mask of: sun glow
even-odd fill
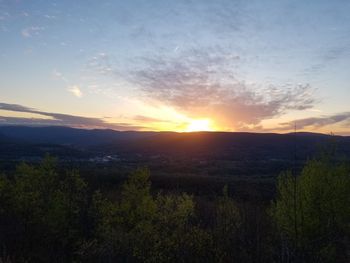
[[[198,120],[192,120],[188,125],[185,131],[188,132],[206,131],[213,131],[214,129],[211,124],[211,121],[207,119],[200,119]]]

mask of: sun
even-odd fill
[[[207,131],[212,131],[214,130],[211,125],[211,121],[208,119],[199,119],[195,120],[192,120],[188,125],[185,130],[186,132],[190,132]]]

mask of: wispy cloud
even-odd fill
[[[298,129],[317,129],[326,127],[331,125],[338,124],[343,124],[348,128],[350,128],[350,112],[343,112],[345,113],[340,113],[328,116],[315,117],[309,118],[299,119],[295,121],[291,122],[289,122],[281,123],[279,128],[275,129],[278,130],[290,130],[294,129],[295,124],[296,125]]]
[[[68,84],[68,80],[67,79],[62,72],[61,72],[56,69],[55,68],[52,72],[52,75],[54,79],[61,80]]]
[[[257,125],[263,120],[277,117],[293,110],[301,110],[312,109],[318,101],[314,96],[314,89],[308,84],[263,85],[256,83],[249,83],[238,78],[237,68],[241,61],[240,56],[225,48],[219,46],[203,49],[190,49],[170,55],[146,56],[133,59],[134,68],[127,66],[123,68],[113,63],[113,59],[105,54],[94,57],[90,66],[95,69],[99,74],[113,76],[117,79],[122,78],[136,88],[138,95],[146,102],[171,106],[190,117],[199,118],[211,118],[221,127],[225,127],[229,129],[239,129],[248,125]]]
[[[140,130],[146,127],[136,126],[131,124],[125,123],[109,123],[104,120],[99,118],[85,117],[73,115],[64,114],[48,112],[41,111],[20,105],[14,104],[0,103],[0,110],[19,112],[37,114],[48,117],[50,117],[53,119],[28,118],[14,117],[0,116],[0,125],[54,125],[75,127],[84,128],[114,129],[115,130]]]
[[[312,87],[307,84],[275,86],[271,85],[265,86],[239,80],[235,74],[235,61],[239,60],[238,56],[220,51],[208,52],[194,50],[190,53],[184,54],[180,57],[172,58],[157,57],[152,59],[143,58],[145,67],[129,73],[130,81],[137,85],[144,97],[172,106],[195,117],[210,117],[230,127],[238,128],[248,124],[257,124],[262,120],[275,117],[283,114],[290,110],[300,110],[311,109],[316,102]]]
[[[28,38],[39,35],[41,31],[45,30],[45,27],[35,26],[29,26],[31,27],[27,27],[21,30],[21,34],[24,38]]]
[[[84,95],[83,94],[79,86],[77,85],[72,85],[74,86],[70,86],[67,88],[67,92],[68,91],[71,93],[75,96],[79,98],[80,98]]]
[[[171,121],[160,119],[154,118],[146,116],[140,115],[138,115],[133,118],[133,119],[138,122],[145,123],[160,123],[169,122]]]
[[[54,79],[63,81],[67,86],[66,90],[75,96],[75,97],[80,98],[83,96],[83,93],[80,86],[78,85],[71,85],[69,81],[64,74],[56,69],[55,68],[52,72],[52,75]]]
[[[163,2],[156,2],[151,4],[152,8],[143,9],[143,12],[135,13],[133,5],[121,5],[118,9],[114,10],[114,18],[119,25],[127,28],[130,37],[139,41],[147,40],[147,42],[161,48],[164,39],[171,41],[185,37],[189,39],[192,43],[197,42],[203,35],[203,30],[216,37],[219,31],[220,38],[229,38],[234,33],[240,30],[244,19],[244,1],[221,0],[219,1],[208,1],[204,4],[197,1],[174,1],[170,4]]]
[[[333,65],[339,60],[348,57],[350,53],[349,42],[348,40],[340,39],[339,40],[339,44],[336,46],[327,47],[321,54],[319,54],[316,60],[317,62],[311,65],[303,70],[303,74],[310,75],[320,74],[322,72],[326,69]]]

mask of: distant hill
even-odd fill
[[[146,136],[146,133],[130,132],[122,132],[111,130],[96,130],[78,129],[58,126],[44,127],[11,126],[10,126],[0,126],[0,141],[2,136],[5,136],[9,139],[15,139],[30,143],[39,143],[62,144],[81,146],[88,146],[105,144],[117,141],[124,140],[134,139]]]
[[[281,159],[291,159],[296,152],[298,159],[305,159],[310,157],[322,147],[326,145],[333,144],[337,146],[340,155],[350,157],[350,137],[332,136],[322,134],[308,133],[284,134],[262,133],[205,132],[187,133],[165,132],[141,132],[131,131],[123,132],[111,130],[93,130],[77,129],[66,127],[35,127],[13,126],[0,126],[0,154],[6,155],[5,149],[10,150],[5,145],[13,145],[10,149],[13,156],[17,154],[35,152],[37,148],[46,149],[41,145],[46,145],[46,148],[55,147],[66,147],[61,152],[86,151],[110,154],[135,154],[152,155],[159,154],[195,157],[221,158],[233,160],[258,160]],[[12,152],[21,149],[18,153]],[[24,152],[25,148],[30,149]]]
[[[144,154],[170,154],[184,156],[198,156],[223,159],[248,160],[289,159],[293,159],[296,153],[298,159],[305,159],[309,158],[326,147],[335,146],[338,150],[339,155],[350,157],[350,137],[332,136],[321,134],[307,133],[285,134],[259,133],[243,133],[221,132],[199,132],[195,133],[155,133],[130,140],[122,141],[108,145],[103,146],[105,150],[113,151],[117,147],[119,151],[143,153]]]

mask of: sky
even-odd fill
[[[0,0],[0,125],[31,125],[38,126],[59,125],[92,129],[175,131],[182,132],[204,130],[219,131],[275,132],[284,133],[293,131],[296,125],[298,131],[330,133],[350,135],[350,1],[340,0],[329,1],[319,0],[300,1],[294,0],[216,0],[158,0],[98,1]]]

